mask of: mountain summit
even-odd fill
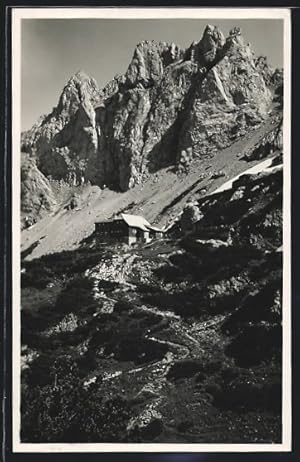
[[[207,25],[200,40],[192,43],[186,50],[173,43],[143,41],[136,46],[132,59],[125,73],[116,77],[101,90],[94,79],[80,71],[70,78],[63,90],[57,105],[49,115],[45,116],[30,130],[22,134],[22,149],[34,159],[40,172],[48,178],[61,181],[90,182],[101,187],[105,185],[114,190],[125,191],[141,183],[152,174],[164,167],[171,166],[176,170],[183,164],[215,155],[267,120],[272,104],[275,87],[282,83],[280,71],[271,69],[264,58],[256,57],[249,44],[244,41],[240,28],[232,28],[227,39],[216,26]]]

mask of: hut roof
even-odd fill
[[[154,231],[162,232],[162,230],[158,228],[151,225],[144,217],[136,215],[122,214],[121,216],[128,225],[128,226],[135,227],[141,229],[145,231],[153,230]]]
[[[121,214],[122,217],[125,222],[126,222],[128,226],[138,228],[144,231],[148,231],[148,229],[151,225],[148,223],[146,219],[141,216],[135,215],[125,214]]]
[[[130,227],[132,227],[140,229],[144,231],[148,231],[151,230],[159,232],[163,232],[163,230],[159,228],[152,226],[144,217],[137,215],[125,214],[121,214],[121,216],[115,218],[110,220],[105,220],[105,222],[110,222],[123,220]],[[101,223],[101,221],[96,221],[96,223]]]

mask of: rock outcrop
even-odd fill
[[[55,195],[48,180],[38,169],[34,160],[23,156],[21,170],[21,216],[22,228],[33,225],[36,221],[44,216],[55,208],[56,204]]]
[[[97,154],[98,142],[94,107],[100,99],[99,89],[95,80],[90,78],[84,73],[80,71],[69,80],[60,97],[58,104],[49,115],[42,118],[36,126],[22,136],[22,149],[30,154],[36,159],[37,165],[43,174],[58,180],[63,179],[68,180],[73,173],[79,178],[86,175],[90,180],[95,175],[94,171],[89,170],[92,161]]]
[[[264,58],[256,58],[249,44],[245,44],[239,28],[234,28],[226,39],[218,28],[209,25],[205,28],[202,38],[185,50],[173,43],[144,41],[137,45],[130,64],[124,75],[117,76],[100,91],[96,82],[81,71],[71,78],[64,89],[57,105],[49,115],[44,117],[30,130],[22,135],[22,148],[35,158],[38,167],[44,175],[66,180],[75,177],[75,182],[89,181],[100,186],[107,185],[112,188],[124,191],[143,181],[144,177],[165,166],[178,164],[184,152],[188,150],[192,159],[215,155],[218,150],[227,146],[267,118],[273,96],[270,88],[280,81],[280,71],[271,69]]]

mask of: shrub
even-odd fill
[[[175,380],[183,378],[187,378],[192,377],[198,373],[203,371],[203,362],[199,360],[194,359],[191,359],[187,360],[182,360],[177,362],[171,366],[167,375],[168,380]]]
[[[96,304],[95,300],[93,298],[91,288],[92,290],[92,282],[85,278],[77,278],[74,280],[72,280],[60,294],[57,299],[56,307],[60,312],[65,313],[75,312],[82,309],[90,306]]]
[[[98,287],[100,291],[101,289],[107,291],[107,292],[112,291],[118,287],[118,284],[119,283],[106,280],[100,280],[98,284]]]
[[[281,390],[280,375],[273,377],[268,370],[267,372],[269,383],[266,383],[265,376],[265,370],[257,370],[253,371],[236,368],[228,368],[222,375],[221,385],[218,390],[211,390],[215,400],[215,405],[224,409],[239,410],[250,410],[263,409],[278,413],[281,408]]]
[[[198,206],[194,204],[189,204],[184,208],[183,213],[181,219],[181,225],[183,230],[190,230],[193,226],[193,224],[200,220],[203,216]]]
[[[42,289],[46,288],[49,283],[53,282],[54,277],[53,274],[49,268],[44,268],[40,269],[36,268],[31,269],[33,270],[29,270],[24,273],[21,274],[21,286],[22,288],[33,287],[37,288]]]
[[[260,325],[248,326],[243,329],[240,334],[236,336],[226,349],[226,354],[235,358],[237,366],[246,367],[259,364],[264,360],[270,359],[274,356],[279,358],[281,354],[282,334],[281,326],[274,326],[265,324],[267,325]]]
[[[53,276],[73,276],[84,271],[89,268],[96,265],[100,261],[103,256],[103,251],[92,249],[83,248],[75,250],[59,252],[43,256],[40,258],[25,263],[26,272],[29,274],[33,272],[40,275],[48,274]],[[109,257],[109,253],[107,251],[107,257]]]
[[[129,312],[132,308],[132,304],[126,301],[118,301],[114,306],[114,312],[119,313],[125,312]]]
[[[131,414],[130,407],[126,399],[116,396],[112,399],[104,399],[101,388],[97,387],[86,389],[83,380],[80,376],[77,364],[70,356],[62,356],[55,361],[50,370],[52,381],[48,385],[33,387],[24,385],[22,389],[22,424],[21,439],[25,442],[120,442],[126,438],[126,427]]]
[[[248,295],[241,304],[240,308],[237,310],[227,319],[222,328],[223,332],[236,333],[244,326],[251,322],[267,321],[280,324],[281,318],[281,277],[275,280],[271,280],[265,287],[260,288],[258,292]]]
[[[117,360],[126,361],[133,361],[137,364],[141,364],[160,359],[164,356],[168,349],[167,345],[163,344],[137,336],[136,337],[130,336],[132,337],[122,339],[115,348],[115,356]]]
[[[101,391],[94,394],[90,394],[90,398],[85,403],[85,411],[83,417],[83,421],[80,427],[83,432],[83,437],[86,442],[121,442],[126,440],[126,430],[127,424],[131,416],[131,408],[127,400],[119,396],[113,398],[105,401],[101,397]]]
[[[47,354],[42,354],[32,362],[30,368],[26,374],[29,385],[33,387],[38,386],[43,387],[50,384],[52,380],[51,373],[51,368],[53,367],[55,360],[55,356]]]

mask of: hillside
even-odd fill
[[[22,285],[23,403],[23,441],[164,442],[226,442],[230,443],[277,442],[281,441],[281,332],[282,222],[282,166],[277,158],[276,164],[259,173],[244,175],[234,183],[232,188],[205,198],[197,203],[205,217],[186,238],[173,238],[131,248],[103,245],[91,237],[80,249],[46,256],[23,263]]]

